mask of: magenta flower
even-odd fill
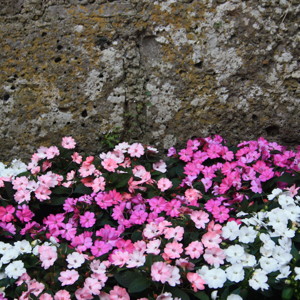
[[[80,222],[81,226],[85,228],[89,228],[93,226],[94,225],[96,221],[95,216],[96,215],[92,212],[87,211],[83,216],[80,216]]]

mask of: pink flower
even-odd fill
[[[140,156],[144,155],[144,148],[142,144],[138,143],[135,143],[133,144],[129,147],[128,152],[129,153],[131,157],[142,157]]]
[[[170,239],[172,238],[176,241],[181,241],[183,237],[184,232],[184,228],[180,226],[176,226],[175,228],[171,227],[172,228],[166,228],[164,232],[165,237],[166,239]]]
[[[183,246],[182,244],[177,242],[178,241],[175,241],[171,243],[167,243],[164,249],[164,253],[170,258],[172,259],[179,258],[181,253],[183,252]]]
[[[152,264],[151,269],[151,276],[153,281],[159,281],[163,283],[164,283],[168,280],[171,275],[171,266],[163,262],[156,262]]]
[[[203,246],[201,242],[197,241],[194,241],[190,243],[188,247],[185,248],[186,252],[186,254],[190,256],[193,259],[198,259],[203,253]]]
[[[17,209],[16,215],[20,220],[20,221],[25,223],[30,222],[34,215],[34,213],[30,210],[28,205],[23,204],[18,206],[18,211]]]
[[[94,225],[96,221],[95,216],[96,215],[92,212],[86,211],[88,212],[85,212],[83,216],[80,216],[80,222],[81,226],[85,228],[89,228],[93,226]]]
[[[205,247],[210,248],[218,247],[222,240],[219,234],[215,233],[214,231],[210,231],[210,232],[205,233],[202,237],[201,241]]]
[[[218,267],[225,262],[224,261],[224,260],[226,256],[224,251],[221,248],[217,247],[213,247],[211,248],[207,248],[203,256],[206,262],[210,264],[210,265],[214,265],[214,267]]]
[[[87,288],[80,288],[75,291],[75,296],[77,300],[90,300],[94,298],[94,297],[89,291]]]
[[[126,264],[129,258],[129,253],[126,251],[119,250],[114,250],[110,255],[109,257],[109,261],[114,265],[122,267]]]
[[[94,256],[97,257],[98,257],[109,252],[113,247],[109,244],[103,241],[96,240],[94,243],[94,246],[91,247],[91,251]]]
[[[41,201],[47,200],[51,198],[49,196],[51,193],[52,192],[48,189],[49,188],[43,185],[40,185],[35,192],[35,194],[36,198],[40,200]]]
[[[33,280],[29,282],[28,286],[28,290],[37,297],[40,293],[44,290],[45,286],[44,284],[36,281],[37,280]]]
[[[172,187],[172,183],[169,179],[165,178],[162,178],[158,180],[157,185],[157,186],[162,192]]]
[[[1,221],[6,222],[11,222],[13,219],[14,218],[13,213],[15,212],[15,208],[11,205],[9,205],[5,207],[1,206],[0,209],[0,217]]]
[[[54,296],[54,300],[71,300],[71,296],[69,292],[65,290],[61,290],[57,292],[56,293]]]
[[[218,222],[222,223],[227,220],[228,220],[229,216],[229,209],[222,205],[218,207],[214,207],[212,213],[214,217]]]
[[[94,278],[88,277],[87,279],[86,277],[84,284],[84,288],[88,290],[88,292],[94,295],[99,295],[101,290],[103,286],[103,284],[96,279]]]
[[[68,149],[74,149],[76,145],[76,144],[75,140],[71,137],[64,137],[62,138],[62,142],[61,144],[63,148]]]
[[[206,212],[199,210],[201,211],[193,211],[190,216],[192,221],[194,221],[195,225],[196,228],[198,229],[205,228],[207,222],[208,224],[209,220],[209,216]]]
[[[92,184],[91,187],[95,193],[99,192],[100,190],[103,191],[104,191],[105,187],[105,181],[104,177],[100,176],[94,179]]]
[[[60,272],[60,277],[58,277],[58,279],[61,283],[62,286],[69,285],[71,285],[77,281],[79,277],[79,273],[75,270],[68,270]]]
[[[197,292],[199,290],[204,290],[205,288],[204,286],[205,282],[200,275],[196,273],[188,272],[187,274],[187,278],[192,285],[194,292]]]
[[[125,288],[121,288],[120,286],[114,286],[113,290],[111,290],[109,295],[110,295],[109,299],[112,300],[130,300],[130,297]]]
[[[114,159],[110,158],[105,158],[107,159],[104,159],[101,163],[105,170],[106,169],[107,171],[114,172],[115,172],[115,169],[118,168],[118,164],[117,163]]]
[[[42,293],[44,294],[40,295],[39,300],[53,300],[53,298],[50,294],[46,293]]]
[[[76,152],[74,152],[71,157],[73,162],[78,163],[76,164],[81,164],[82,160],[82,156],[81,156]]]
[[[31,197],[31,191],[27,190],[19,190],[14,194],[14,198],[16,202],[20,204],[25,201],[28,202],[30,201]]]
[[[42,262],[42,266],[44,269],[48,269],[49,267],[53,265],[57,258],[57,253],[52,247],[43,245],[38,247],[38,251],[40,255],[40,259]]]
[[[54,157],[59,155],[60,153],[57,147],[56,146],[52,146],[48,148],[46,152],[46,155],[47,159],[51,159],[54,158]]]

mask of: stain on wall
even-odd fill
[[[299,62],[300,40],[299,20],[300,6],[298,0],[229,0],[173,0],[159,1],[137,0],[106,1],[96,0],[0,0],[1,67],[0,74],[0,125],[1,149],[0,160],[9,160],[15,157],[27,158],[40,145],[58,144],[63,135],[72,135],[79,143],[80,147],[90,153],[99,151],[99,140],[107,133],[118,128],[126,141],[137,141],[165,148],[177,143],[183,143],[188,137],[220,134],[232,143],[261,136],[288,145],[300,144],[299,116],[300,112],[299,86],[300,74]]]

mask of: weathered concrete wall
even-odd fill
[[[298,0],[193,0],[171,0],[163,1],[141,0],[116,1],[86,0],[0,0],[1,63],[0,80],[0,131],[1,145],[0,160],[7,160],[13,157],[27,157],[37,146],[57,144],[63,135],[72,135],[80,142],[80,146],[90,153],[97,150],[99,138],[110,130],[120,126],[127,141],[137,140],[164,147],[185,141],[189,137],[218,133],[233,142],[262,136],[286,144],[300,144],[299,117],[300,113],[299,86],[300,73],[299,64],[299,16],[300,8]]]

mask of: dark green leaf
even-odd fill
[[[131,238],[132,242],[135,242],[139,240],[142,240],[142,232],[137,230],[133,232]]]
[[[63,186],[59,186],[59,187],[54,188],[52,192],[53,196],[54,194],[61,195],[67,195],[71,193],[71,189],[67,188]]]
[[[197,299],[204,300],[210,300],[209,296],[204,292],[202,291],[198,291],[200,292],[194,293],[194,295]]]
[[[183,300],[190,300],[190,298],[188,294],[186,293],[181,289],[174,287],[167,287],[166,290],[171,293],[172,293],[173,297],[177,297],[182,299]]]
[[[137,276],[130,284],[128,288],[129,293],[136,293],[141,292],[148,288],[151,284],[151,281],[148,279],[140,275]]]
[[[50,199],[48,204],[51,205],[57,206],[59,205],[63,205],[66,199],[66,197],[51,197],[51,199]]]
[[[77,185],[74,191],[75,194],[79,194],[83,195],[88,194],[89,196],[92,192],[92,189],[88,187],[87,188],[84,184],[80,183],[81,184]]]
[[[128,288],[133,281],[134,280],[137,278],[138,274],[136,272],[132,271],[126,271],[124,272],[116,273],[114,276],[114,277],[118,283],[124,287]]]
[[[15,192],[13,188],[13,186],[11,182],[3,181],[4,183],[5,189],[7,194],[10,199],[10,200],[14,200],[14,196]]]
[[[171,179],[171,180],[173,187],[173,188],[177,188],[181,183],[181,180],[177,178],[175,178]]]
[[[282,299],[284,300],[288,300],[292,299],[293,295],[293,288],[291,287],[285,287],[282,291]]]

